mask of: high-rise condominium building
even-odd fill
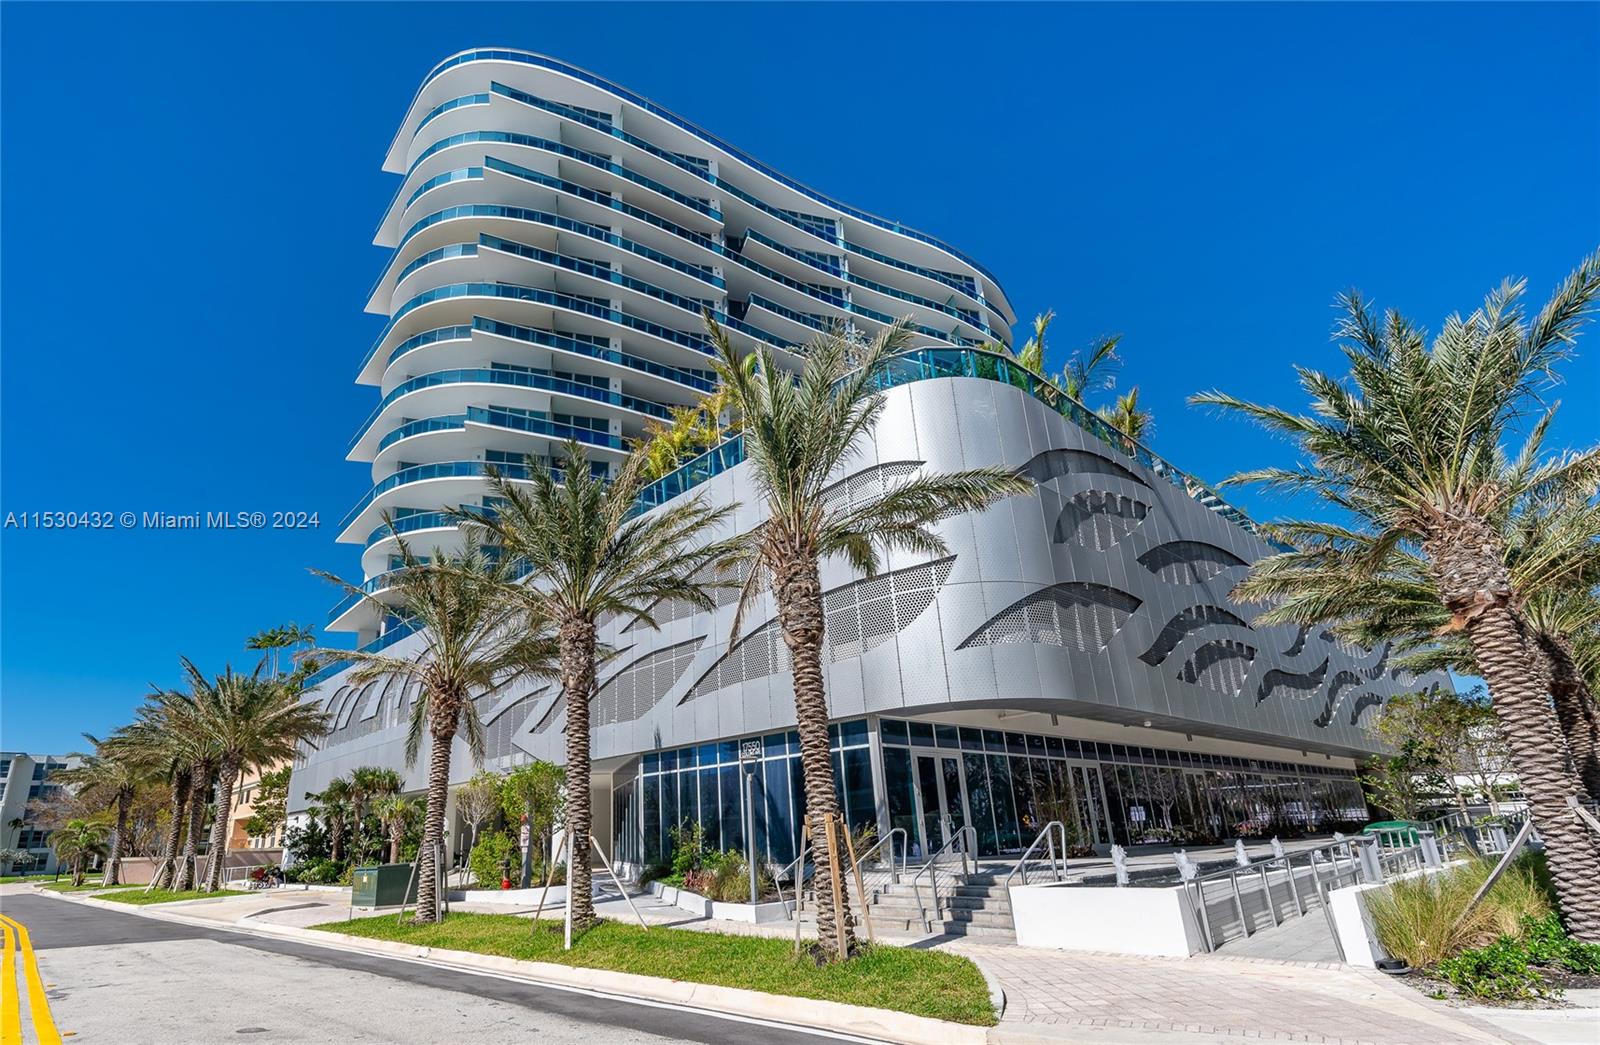
[[[428,74],[405,114],[384,163],[401,181],[379,225],[377,241],[394,250],[366,305],[387,318],[356,376],[379,400],[350,443],[348,458],[371,465],[371,483],[340,526],[340,541],[359,547],[368,589],[384,597],[401,535],[420,553],[461,540],[441,508],[485,504],[485,468],[517,471],[578,439],[597,469],[613,469],[648,424],[713,389],[703,315],[709,311],[745,351],[764,344],[793,365],[806,339],[839,323],[867,332],[909,315],[917,346],[896,365],[881,424],[834,486],[838,498],[859,497],[921,471],[1004,464],[1034,477],[1036,491],[937,524],[949,550],[938,557],[895,555],[873,579],[826,562],[827,676],[839,792],[850,823],[906,830],[914,853],[927,853],[970,826],[982,853],[1017,851],[1050,819],[1065,819],[1085,844],[1212,837],[1335,824],[1365,816],[1354,760],[1373,749],[1362,723],[1391,693],[1436,682],[1403,676],[1378,652],[1341,645],[1324,631],[1258,626],[1228,592],[1268,546],[1250,522],[1200,482],[1121,434],[999,352],[1017,318],[995,274],[954,246],[816,191],[634,92],[555,59],[511,49],[455,54]],[[630,865],[660,859],[674,824],[698,820],[714,847],[741,848],[751,822],[759,851],[778,864],[793,859],[801,804],[790,670],[765,596],[730,647],[731,590],[708,612],[677,604],[656,607],[657,630],[612,621],[600,638],[619,653],[604,666],[593,701],[596,831]],[[290,804],[358,764],[401,765],[411,691],[395,682],[352,685],[335,665],[314,690],[333,717],[332,736],[297,763]],[[563,703],[555,686],[514,685],[479,698],[492,767],[563,756]],[[692,491],[737,507],[737,528],[759,522],[735,439],[656,483],[644,508]],[[421,642],[404,621],[349,598],[334,609],[329,626],[402,655]],[[952,201],[971,183],[956,169],[910,163],[904,177],[950,181]],[[756,752],[749,810],[738,763]],[[453,763],[459,779],[475,771],[463,746]]]

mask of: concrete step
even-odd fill
[[[931,931],[936,934],[978,937],[1015,940],[1015,932],[1008,922],[1003,925],[980,924],[967,921],[953,920],[933,921]],[[914,934],[922,934],[929,931],[920,918],[881,918],[875,913],[873,919],[874,929],[886,932]]]
[[[941,910],[984,910],[1010,912],[1009,902],[1003,898],[980,897],[940,894],[938,901]],[[873,908],[916,910],[933,904],[933,896],[925,890],[921,899],[909,894],[880,895],[873,903]]]

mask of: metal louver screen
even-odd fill
[[[954,556],[838,587],[824,594],[826,654],[834,661],[860,655],[906,627],[926,610],[949,575]],[[685,703],[729,686],[792,670],[792,661],[774,619],[751,632],[699,679],[684,699]]]
[[[1298,673],[1275,669],[1266,672],[1257,693],[1257,702],[1272,699],[1308,699],[1320,689],[1329,666],[1329,661],[1325,660],[1318,668],[1310,672]]]
[[[921,460],[884,463],[861,471],[831,486],[822,492],[823,503],[831,504],[841,499],[853,505],[881,495],[904,479],[914,474],[923,464]]]
[[[1102,551],[1109,550],[1140,526],[1148,514],[1149,506],[1143,502],[1124,496],[1101,491],[1084,491],[1069,500],[1056,521],[1054,543],[1072,542],[1081,547]]]
[[[1229,640],[1216,640],[1201,646],[1183,667],[1178,676],[1182,681],[1202,686],[1227,695],[1237,694],[1244,684],[1257,651],[1253,647]]]
[[[1198,584],[1210,580],[1227,569],[1246,565],[1244,560],[1224,549],[1208,543],[1195,541],[1173,541],[1150,550],[1139,557],[1138,562],[1164,583],[1176,585]]]
[[[1203,605],[1188,608],[1169,620],[1150,648],[1140,655],[1140,659],[1152,666],[1161,665],[1188,634],[1206,627],[1216,625],[1228,625],[1240,627],[1248,627],[1247,623],[1235,614],[1216,606]]]
[[[601,686],[594,699],[593,724],[599,726],[634,721],[646,714],[678,681],[692,662],[703,640],[696,639],[654,651],[634,661]]]
[[[1104,586],[1079,582],[1071,582],[1052,586],[1025,597],[995,616],[961,644],[959,648],[1017,643],[1036,643],[1066,647],[1086,653],[1101,653],[1140,604],[1140,600],[1130,594]]]

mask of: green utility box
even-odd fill
[[[413,878],[413,865],[405,863],[397,863],[358,868],[354,871],[352,905],[367,908],[397,906],[416,902],[416,883]]]

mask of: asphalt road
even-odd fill
[[[185,925],[8,891],[0,900],[0,910],[29,928],[56,1024],[70,1042],[166,1045],[227,1042],[380,1042],[424,1045],[531,1040],[552,1045],[571,1043],[761,1043],[807,1045],[838,1040],[693,1012],[630,1002],[221,930]]]

